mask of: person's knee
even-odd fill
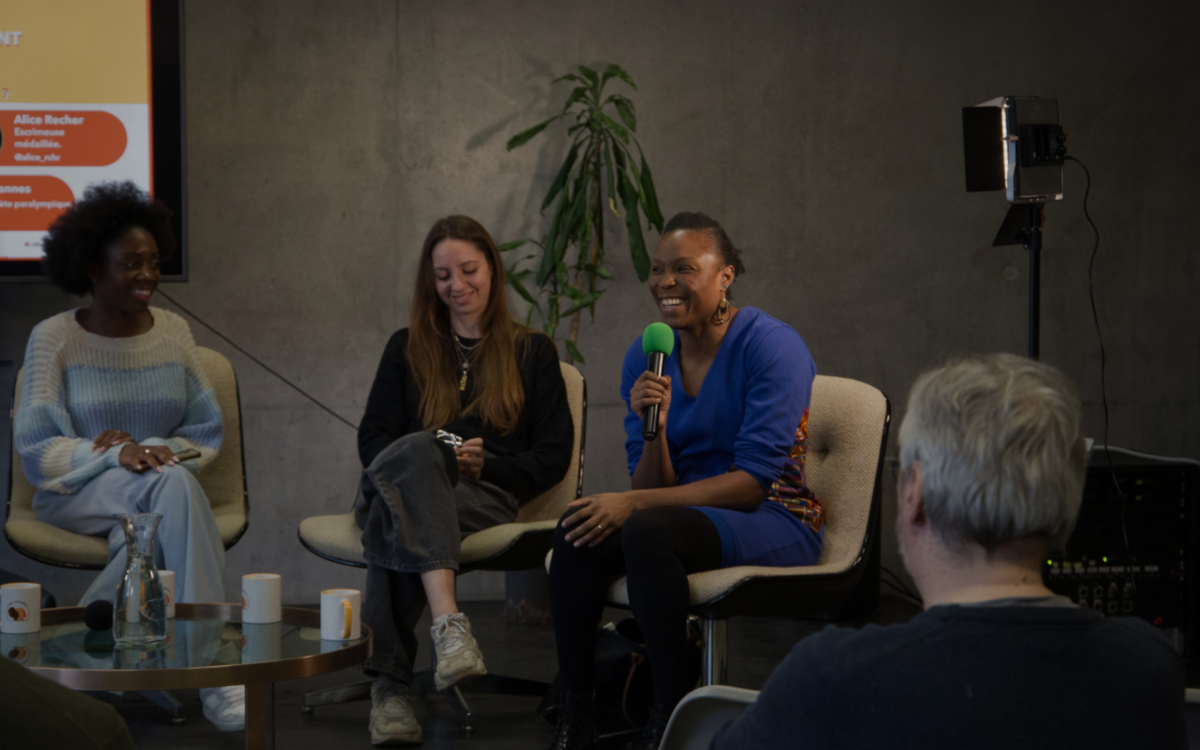
[[[415,432],[402,436],[390,444],[373,459],[367,471],[372,473],[381,471],[385,474],[391,473],[383,467],[393,463],[407,468],[422,467],[426,470],[445,470],[453,486],[457,481],[457,458],[452,448],[429,432]]]
[[[652,556],[666,546],[670,535],[672,508],[649,508],[635,511],[628,518],[622,530],[622,548],[627,561]]]
[[[198,498],[204,498],[198,482],[189,470],[179,465],[163,466],[161,472],[151,470],[145,473],[151,485],[152,504],[159,508],[154,512],[163,512],[167,509],[186,510],[190,502]]]

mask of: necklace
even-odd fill
[[[456,352],[460,360],[461,375],[459,381],[459,388],[460,392],[465,391],[469,369],[472,363],[472,357],[475,349],[482,343],[482,338],[474,344],[469,346],[464,344],[459,336],[455,332],[454,337],[456,345]]]

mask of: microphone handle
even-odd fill
[[[643,421],[642,436],[645,441],[652,442],[657,438],[658,428],[659,404],[653,404],[646,407],[643,412]],[[661,352],[651,352],[648,356],[647,370],[661,377],[666,356]]]

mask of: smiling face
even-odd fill
[[[103,263],[95,270],[92,294],[95,302],[110,310],[128,313],[139,313],[148,310],[150,297],[160,281],[159,252],[154,238],[147,230],[134,226],[107,246]]]
[[[486,310],[489,300],[492,281],[492,271],[488,263],[487,256],[471,242],[452,238],[448,238],[439,242],[432,251],[431,258],[437,295],[448,308],[452,317],[462,320],[475,321]]]
[[[733,282],[734,268],[724,264],[714,241],[704,231],[688,230],[677,230],[666,235],[660,240],[652,260],[649,283],[650,290],[657,303],[663,322],[673,328],[697,328],[709,324],[722,298],[723,289]]]

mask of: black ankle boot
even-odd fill
[[[593,693],[563,689],[560,694],[558,714],[554,738],[548,750],[588,750],[593,747],[594,738]]]
[[[658,750],[664,735],[674,707],[656,703],[651,710],[647,723],[639,736],[629,747],[633,750]]]

